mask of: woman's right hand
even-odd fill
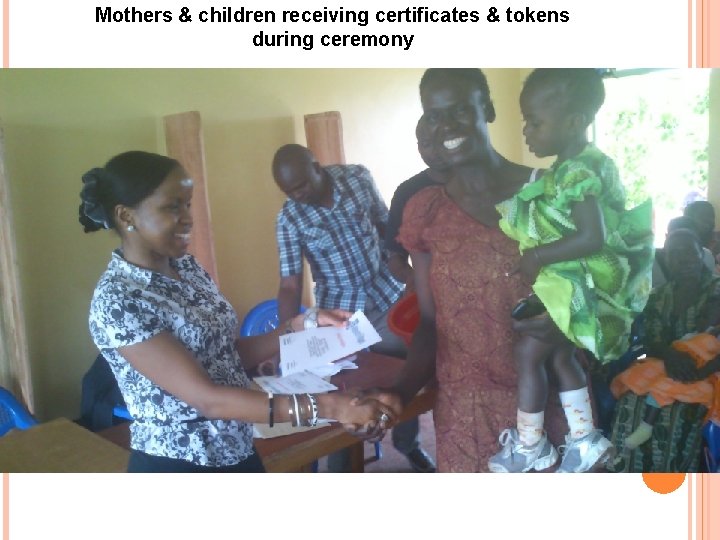
[[[402,401],[399,395],[389,390],[375,388],[358,392],[355,395],[354,404],[359,405],[365,404],[368,401],[376,400],[386,405],[394,412],[394,416],[390,418],[387,422],[379,423],[372,429],[366,429],[362,431],[355,429],[351,426],[348,431],[361,438],[372,442],[381,440],[384,437],[386,430],[393,426],[402,412],[403,406]]]
[[[335,417],[348,431],[357,432],[362,430],[367,433],[375,432],[379,429],[383,430],[393,424],[397,417],[394,409],[379,400],[369,396],[360,397],[351,394],[335,393],[335,406],[336,410]]]
[[[688,356],[678,351],[672,350],[666,354],[663,360],[666,373],[672,379],[682,382],[693,382],[701,379],[700,375],[693,360]]]

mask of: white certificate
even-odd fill
[[[277,394],[312,393],[324,393],[337,390],[337,386],[331,383],[326,381],[318,375],[305,371],[301,371],[282,377],[257,377],[253,379],[263,390]]]
[[[326,327],[311,329],[284,335],[280,337],[280,370],[283,375],[288,375],[296,372],[308,370],[329,364],[381,341],[380,336],[366,317],[361,311],[357,311],[350,319],[348,327],[343,328],[331,327]]]

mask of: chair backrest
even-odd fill
[[[267,333],[277,328],[279,324],[278,315],[278,304],[276,299],[270,299],[260,303],[250,310],[242,322],[240,330],[240,335],[244,337],[259,335]],[[301,305],[300,312],[303,312],[307,309]]]
[[[703,435],[707,444],[706,461],[708,472],[718,472],[720,469],[720,425],[716,424],[710,419],[703,428]]]
[[[387,322],[389,329],[395,334],[402,338],[409,347],[413,334],[419,323],[420,319],[420,312],[416,293],[412,292],[404,296],[393,305],[388,313]]]
[[[27,429],[38,423],[29,413],[24,407],[9,391],[4,388],[0,387],[0,436],[4,435],[13,428],[23,429]]]

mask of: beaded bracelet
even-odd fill
[[[267,393],[268,398],[269,418],[269,422],[268,420],[269,427],[273,427],[274,425],[274,397],[272,392]]]

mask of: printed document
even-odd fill
[[[361,311],[357,311],[349,320],[349,324],[346,328],[328,327],[316,328],[284,335],[280,337],[280,369],[282,374],[286,375],[305,370],[311,371],[317,367],[325,367],[335,361],[348,356],[381,341],[380,336],[366,317]]]

